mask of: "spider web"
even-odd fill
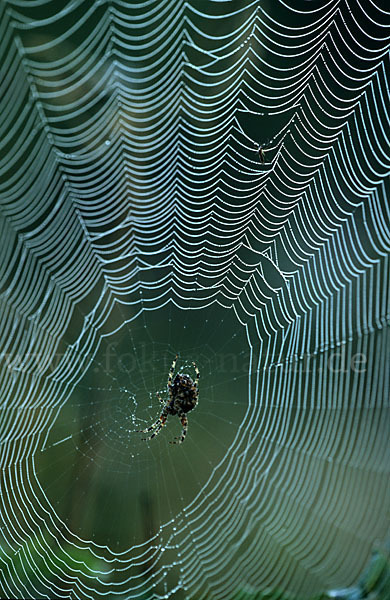
[[[3,598],[213,598],[252,597],[258,592],[307,598],[334,588],[357,585],[373,550],[384,552],[389,538],[389,248],[390,244],[389,163],[389,13],[380,1],[255,2],[219,0],[74,1],[4,0],[0,3],[2,60],[0,197],[1,437],[0,587]],[[155,393],[165,396],[168,371],[177,352],[177,370],[193,375],[193,360],[201,372],[199,404],[189,416],[189,431],[184,445],[168,444],[180,430],[180,421],[171,416],[159,436],[146,443],[138,431],[157,419],[161,408]],[[259,146],[264,148],[266,163],[259,162]]]

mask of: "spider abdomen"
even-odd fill
[[[197,402],[197,398],[195,397],[180,397],[176,399],[175,403],[176,411],[178,412],[182,412],[186,413],[193,409],[196,406]]]
[[[189,375],[177,373],[172,387],[173,407],[178,414],[179,412],[186,413],[193,409],[197,405],[198,392],[193,380]]]
[[[144,440],[151,440],[159,433],[166,422],[168,415],[178,415],[182,424],[182,435],[170,443],[177,444],[181,444],[185,439],[187,433],[188,423],[188,419],[185,414],[192,410],[197,405],[198,399],[198,385],[200,374],[196,364],[192,363],[195,369],[196,375],[195,381],[187,374],[178,373],[172,382],[173,376],[178,355],[174,359],[169,373],[167,386],[169,395],[169,400],[165,403],[157,391],[157,396],[163,406],[160,416],[153,424],[145,429],[140,431],[144,433],[152,432],[150,436],[146,438],[141,438]]]

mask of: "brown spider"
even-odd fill
[[[198,388],[198,384],[200,376],[199,370],[194,362],[192,363],[196,373],[195,383],[188,374],[177,373],[172,385],[172,380],[178,356],[176,355],[169,372],[167,388],[168,387],[169,398],[166,403],[157,392],[157,397],[163,405],[162,411],[160,416],[150,427],[139,431],[143,433],[153,432],[148,438],[142,438],[144,441],[153,439],[159,433],[166,422],[168,415],[178,415],[181,421],[182,427],[182,435],[169,443],[176,444],[182,443],[185,439],[188,427],[188,419],[186,414],[193,409],[197,405],[199,392]]]
[[[268,140],[261,144],[257,144],[257,149],[259,160],[261,164],[265,164],[267,161],[266,156],[266,152],[273,140]]]
[[[264,147],[260,146],[258,148],[258,152],[260,163],[263,164],[266,162],[265,151]]]

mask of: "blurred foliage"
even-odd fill
[[[366,569],[358,582],[357,586],[331,590],[309,598],[304,598],[298,595],[288,594],[279,588],[267,589],[260,591],[247,588],[242,588],[232,595],[230,600],[390,600],[390,546],[389,548],[374,551],[371,559]],[[191,600],[219,600],[210,595],[192,598]]]
[[[105,563],[84,548],[69,544],[62,545],[55,539],[50,540],[39,533],[31,537],[12,554],[5,551],[0,545],[0,598],[21,598],[21,596],[15,596],[16,590],[23,590],[22,598],[29,597],[36,599],[43,597],[47,598],[48,587],[53,586],[53,590],[57,586],[63,590],[68,586],[71,591],[73,580],[66,575],[69,568],[79,573],[81,578],[96,578],[98,572],[101,580],[108,580],[109,576]],[[43,581],[47,582],[44,589],[42,585]]]
[[[66,572],[68,568],[79,571],[81,579],[91,579],[90,584],[93,588],[93,579],[97,577],[102,581],[108,582],[115,571],[107,569],[107,565],[84,548],[66,544],[61,546],[57,540],[49,540],[39,533],[24,544],[12,556],[0,547],[0,589],[1,597],[18,597],[8,595],[22,589],[33,598],[47,597],[47,587],[42,589],[42,581],[46,580],[47,586],[60,587],[63,591],[67,584]],[[331,590],[323,594],[307,598],[285,593],[279,588],[267,589],[260,591],[249,588],[243,588],[233,593],[230,600],[390,600],[390,559],[389,548],[374,551],[369,564],[355,587]],[[191,600],[219,600],[212,595],[192,597]],[[138,596],[138,600],[151,600],[149,595]],[[114,598],[120,600],[131,597],[126,595],[121,595]],[[72,589],[72,582],[69,578],[68,584],[70,593]]]

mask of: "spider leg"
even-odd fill
[[[179,437],[174,438],[174,441],[170,441],[171,444],[180,444],[184,442],[186,434],[187,434],[188,426],[188,420],[187,416],[183,413],[182,412],[179,416],[183,427],[181,436]]]
[[[162,413],[159,418],[153,425],[148,428],[144,430],[141,430],[141,432],[146,433],[150,431],[153,431],[152,435],[151,435],[146,438],[142,438],[142,441],[147,441],[153,439],[159,433],[166,422],[167,420],[167,414],[163,413]]]
[[[143,430],[137,430],[137,432],[144,433],[146,433],[153,430],[154,429],[159,425],[161,417],[158,418],[152,425],[147,428]]]
[[[168,416],[165,410],[163,409],[161,414],[159,418],[150,426],[147,428],[143,430],[137,430],[137,432],[144,433],[148,433],[148,432],[153,430],[160,425],[161,421],[161,420],[165,418],[164,423],[165,423],[167,416]]]
[[[172,399],[172,380],[175,369],[176,363],[178,358],[178,354],[176,354],[171,366],[168,377],[168,388],[170,399]]]
[[[160,394],[157,392],[156,394],[161,404],[162,403],[164,406],[165,404],[165,403]]]
[[[200,378],[200,374],[199,370],[196,365],[194,361],[192,364],[193,364],[196,373],[195,386],[196,390],[198,387],[198,383]]]

